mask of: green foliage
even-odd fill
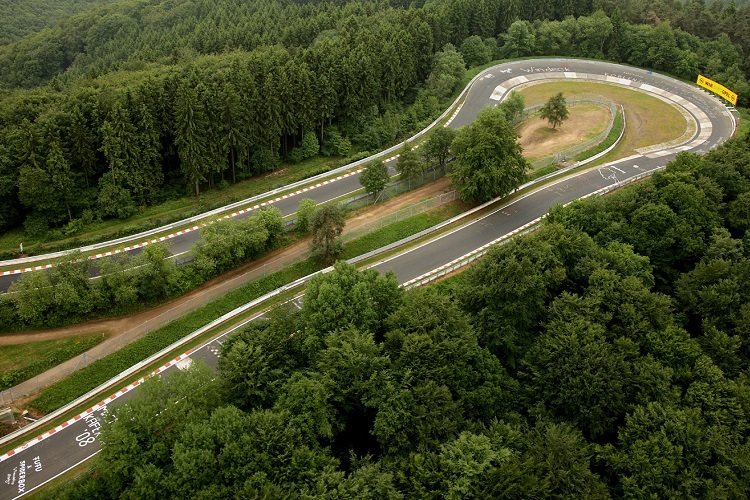
[[[202,276],[207,279],[234,268],[247,261],[257,258],[266,250],[271,247],[283,230],[283,220],[280,212],[277,208],[264,209],[260,210],[250,218],[237,220],[233,219],[222,220],[206,226],[201,229],[201,239],[192,250],[195,260],[195,266]]]
[[[433,68],[426,82],[426,86],[427,90],[435,94],[438,99],[444,99],[448,97],[456,90],[464,75],[465,69],[465,63],[461,53],[456,50],[455,46],[451,44],[446,44],[441,51],[435,54],[435,60]]]
[[[514,90],[509,94],[508,98],[502,101],[498,106],[504,113],[506,118],[510,123],[515,124],[522,118],[525,107],[525,99],[523,94]]]
[[[548,121],[552,127],[554,129],[569,117],[569,113],[565,99],[562,93],[558,93],[548,99],[540,109],[540,118]]]
[[[313,200],[309,198],[305,198],[300,201],[297,211],[295,226],[297,231],[302,234],[307,234],[310,230],[311,220],[317,208],[317,203]]]
[[[365,189],[369,193],[377,200],[380,194],[385,188],[389,181],[388,168],[382,161],[378,160],[368,166],[360,176],[360,183]]]
[[[419,154],[412,147],[407,141],[399,151],[399,157],[395,167],[400,175],[400,180],[407,180],[408,189],[410,189],[411,180],[418,178],[421,174],[423,177],[424,171],[426,166]]]
[[[307,132],[304,136],[301,148],[302,158],[305,159],[310,158],[318,154],[320,148],[318,140],[314,132]]]
[[[450,148],[456,133],[454,130],[447,127],[437,127],[429,136],[423,145],[421,150],[426,164],[430,167],[435,160],[441,166],[445,166],[446,161],[450,153]]]
[[[1,0],[0,7],[4,13],[0,28],[0,32],[3,36],[0,40],[0,45],[9,44],[30,33],[37,32],[44,28],[50,27],[60,20],[87,9],[99,3],[104,3],[110,0],[66,0],[50,2],[43,0],[33,0],[21,3],[10,0]]]
[[[467,38],[463,41],[460,47],[460,52],[464,60],[469,67],[479,66],[485,64],[490,61],[492,54],[491,52],[479,36],[474,35]]]
[[[518,135],[505,117],[504,113],[496,108],[489,108],[480,112],[475,122],[457,132],[451,148],[456,159],[450,175],[462,199],[466,201],[481,202],[506,195],[523,182],[528,165],[522,154],[521,146],[516,142]]]
[[[336,204],[329,204],[318,209],[312,217],[310,224],[312,235],[311,248],[314,254],[322,256],[324,261],[329,264],[332,263],[334,258],[343,251],[343,245],[339,239],[345,225],[345,222],[342,209]]]

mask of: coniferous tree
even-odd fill
[[[187,79],[183,79],[178,86],[175,107],[175,140],[180,161],[180,168],[188,185],[193,187],[195,196],[200,196],[200,183],[206,180],[206,174],[208,170],[208,163],[210,156],[206,139],[206,122],[207,118],[198,94],[197,88]]]

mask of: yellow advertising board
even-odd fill
[[[737,94],[728,89],[722,85],[707,78],[701,75],[698,76],[697,84],[702,87],[707,89],[719,95],[727,100],[736,106],[737,100]]]

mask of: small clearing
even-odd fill
[[[535,115],[520,123],[517,130],[520,135],[519,142],[524,151],[524,156],[530,161],[545,158],[594,138],[605,131],[611,119],[611,113],[607,107],[594,104],[578,104],[569,106],[569,118],[555,129],[549,126],[548,122]]]

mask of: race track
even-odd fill
[[[680,151],[706,152],[730,137],[734,130],[734,120],[718,99],[681,82],[648,71],[611,64],[591,61],[543,59],[519,61],[490,68],[479,75],[467,94],[465,101],[450,123],[451,128],[469,124],[481,109],[495,104],[512,88],[530,81],[556,79],[591,79],[625,86],[657,95],[685,109],[696,122],[696,133],[684,143],[637,155],[560,180],[531,193],[476,221],[426,244],[373,266],[380,271],[394,270],[401,283],[405,283],[523,226],[546,213],[550,206],[584,196],[604,187],[618,184],[633,176],[651,171],[664,165]],[[0,457],[0,500],[11,499],[22,496],[97,453],[100,445],[96,438],[104,411],[125,401],[138,391],[136,384],[120,391],[56,429],[31,440],[26,445]],[[216,366],[222,336],[196,349],[160,371],[168,371],[188,365],[193,360],[202,360],[210,366]],[[348,189],[343,182],[328,194],[334,196]],[[359,186],[357,176],[349,176],[347,181]],[[289,204],[295,211],[299,198]],[[189,247],[191,243],[186,239],[184,244]]]

